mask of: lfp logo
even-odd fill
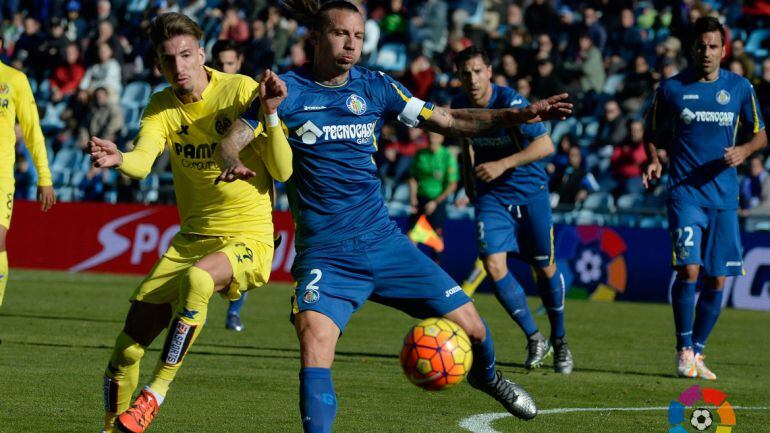
[[[708,430],[717,433],[730,433],[736,423],[735,414],[731,405],[726,399],[727,395],[723,392],[712,388],[702,388],[698,385],[694,385],[681,393],[677,400],[671,401],[668,412],[668,420],[671,427],[668,433],[677,433],[700,432]],[[711,430],[711,426],[716,426],[716,430]]]
[[[627,268],[625,258],[627,246],[624,240],[616,231],[609,228],[593,226],[579,226],[577,227],[564,227],[559,233],[555,247],[556,252],[557,266],[563,273],[569,298],[587,298],[600,301],[613,301],[618,293],[624,293],[627,285]]]

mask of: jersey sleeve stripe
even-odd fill
[[[754,94],[753,93],[750,95],[752,104],[753,116],[753,133],[755,134],[759,132],[760,128],[759,116],[757,108],[757,106]]]
[[[398,87],[395,83],[391,83],[392,86],[398,94],[405,102],[409,103],[409,102],[411,98],[407,97]]]

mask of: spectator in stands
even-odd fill
[[[564,85],[556,74],[554,65],[550,59],[545,58],[537,61],[537,68],[534,76],[532,80],[532,94],[536,100],[546,98],[551,95],[557,94],[563,91]]]
[[[519,78],[516,82],[515,88],[521,95],[528,99],[532,99],[531,88],[530,81],[525,78]]]
[[[214,68],[220,71],[231,74],[239,73],[244,61],[244,57],[239,44],[236,41],[227,39],[219,39],[212,47],[212,63]]]
[[[448,32],[446,27],[448,12],[448,7],[445,0],[426,0],[419,8],[416,15],[411,18],[410,23],[410,29],[409,33],[411,37],[410,43],[412,50],[430,58],[436,53],[444,50],[446,46]]]
[[[117,100],[122,91],[122,74],[120,65],[113,57],[112,49],[108,43],[103,42],[98,46],[99,62],[91,66],[87,69],[79,87],[81,90],[86,90],[91,94],[98,88],[103,87],[109,90],[111,95],[112,99]]]
[[[526,8],[524,15],[524,21],[528,30],[533,34],[550,34],[560,22],[559,16],[553,6],[551,1],[545,0],[536,0]]]
[[[67,46],[70,42],[64,34],[64,26],[62,21],[58,18],[53,18],[51,21],[50,32],[40,50],[48,58],[44,59],[47,66],[57,64],[65,57],[64,53]]]
[[[604,115],[600,121],[597,133],[593,145],[596,148],[607,145],[616,145],[623,141],[627,133],[627,129],[620,106],[616,100],[612,99],[604,103]]]
[[[80,41],[86,33],[87,27],[87,23],[80,15],[80,10],[81,6],[79,0],[69,0],[66,5],[66,17],[64,21],[66,37],[71,41]]]
[[[395,43],[406,44],[409,39],[408,33],[409,27],[409,15],[404,4],[403,0],[389,0],[389,6],[385,15],[380,23],[381,31],[381,35],[380,39],[383,44],[388,43]]]
[[[548,164],[546,165],[546,169],[549,175],[553,176],[556,172],[563,172],[565,168],[569,165],[569,154],[570,150],[575,144],[575,138],[570,134],[563,134],[559,140],[555,153]]]
[[[272,49],[277,59],[282,59],[286,54],[289,47],[292,30],[288,22],[283,18],[279,6],[272,5],[267,7],[264,21],[266,25],[266,34],[271,42]]]
[[[617,57],[619,62],[625,65],[629,64],[643,51],[643,42],[641,32],[636,26],[636,20],[633,11],[629,8],[625,8],[621,10],[621,27],[619,31],[610,33],[609,38],[609,50],[611,55]]]
[[[253,77],[259,76],[267,69],[271,68],[275,60],[275,55],[272,48],[270,39],[266,35],[267,29],[264,21],[256,20],[251,23],[251,37],[245,44],[244,51],[250,54],[244,58],[243,73]]]
[[[124,126],[124,119],[122,110],[117,102],[113,100],[108,90],[104,87],[97,87],[94,91],[91,101],[91,106],[86,118],[86,123],[80,127],[80,138],[78,141],[80,147],[85,149],[90,138],[96,136],[111,141],[115,142]]]
[[[584,33],[579,36],[579,50],[573,58],[562,65],[564,69],[574,74],[579,85],[576,89],[579,89],[582,95],[593,93],[597,94],[601,92],[606,76],[601,53],[587,33]]]
[[[754,154],[749,161],[749,173],[741,180],[740,187],[740,194],[739,198],[741,215],[746,216],[760,213],[765,215],[770,214],[770,176],[764,167],[763,158],[760,154]],[[757,209],[761,204],[761,208]]]
[[[64,62],[55,68],[50,78],[50,82],[52,94],[51,97],[52,102],[58,102],[73,95],[77,89],[85,73],[85,69],[80,62],[80,49],[76,43],[69,43],[65,50]]]
[[[505,78],[508,86],[514,86],[517,80],[523,76],[520,71],[519,64],[514,55],[509,52],[507,52],[502,55],[500,63],[500,67],[498,72]]]
[[[431,91],[435,83],[436,75],[427,57],[422,55],[416,57],[411,63],[407,72],[402,81],[402,82],[414,96],[423,100],[430,100]]]
[[[644,190],[641,179],[642,167],[647,159],[645,151],[644,132],[644,127],[643,123],[640,119],[634,118],[627,121],[627,127],[628,131],[627,138],[615,148],[611,157],[611,169],[613,177],[617,184],[616,189],[612,192],[616,197],[624,194],[633,193],[640,193]]]
[[[85,175],[78,186],[83,201],[104,201],[106,192],[109,186],[109,170],[92,166]]]
[[[447,211],[446,207],[447,201],[456,190],[459,179],[459,170],[456,156],[443,146],[444,136],[429,131],[428,136],[429,147],[418,150],[411,164],[409,174],[410,204],[410,216],[408,224],[409,228],[413,227],[421,215],[425,215],[428,221],[439,236],[443,238],[443,229]],[[441,256],[437,253],[433,257],[437,262]]]
[[[740,76],[744,77],[749,78],[746,74],[743,63],[736,59],[732,59],[734,60],[730,60],[727,64],[727,69],[732,72]]]
[[[595,8],[591,6],[583,8],[583,23],[585,26],[585,32],[591,39],[594,46],[598,49],[600,53],[604,52],[607,42],[608,37],[607,35],[607,31],[599,20],[600,17]]]
[[[391,197],[397,186],[406,178],[414,156],[418,150],[427,146],[427,142],[425,136],[421,130],[417,128],[407,128],[399,123],[395,129],[395,139],[386,145],[383,153],[384,159],[380,169],[381,176],[392,181],[391,192]]]
[[[35,177],[30,169],[29,161],[24,153],[17,153],[16,156],[14,170],[14,178],[15,184],[14,199],[27,200],[33,199],[34,195],[29,193],[33,191],[33,187],[36,186],[36,181]]]
[[[559,193],[559,204],[571,208],[583,202],[587,196],[589,191],[593,191],[595,182],[592,175],[586,171],[583,165],[583,156],[579,146],[573,145],[569,151],[569,165],[565,167],[562,171],[557,171],[550,181],[552,181],[551,190]]]
[[[639,113],[644,105],[650,98],[655,85],[655,79],[650,68],[649,64],[644,56],[640,55],[633,58],[633,71],[626,76],[616,96],[621,103],[622,108],[629,113]]]
[[[755,71],[755,63],[753,58],[745,50],[745,44],[743,40],[739,39],[733,39],[731,46],[730,57],[726,60],[726,64],[730,65],[735,61],[739,62],[744,72],[742,75],[750,80],[753,79]]]
[[[761,74],[755,82],[755,91],[759,100],[760,106],[764,116],[764,118],[770,118],[770,58],[766,58],[762,61],[761,68]]]
[[[13,62],[12,66],[27,70],[27,75],[39,80],[41,78],[46,67],[44,57],[40,49],[43,45],[45,41],[44,34],[42,33],[40,23],[33,16],[27,16],[23,22],[24,31],[19,37],[14,46]]]
[[[90,40],[87,47],[85,57],[86,64],[91,65],[100,61],[100,56],[99,47],[103,44],[108,44],[112,51],[112,57],[116,60],[119,65],[125,62],[127,55],[131,50],[130,46],[125,38],[120,37],[115,34],[115,30],[113,22],[109,20],[103,20],[98,22],[96,29],[96,34]]]
[[[219,39],[230,39],[240,43],[246,42],[249,38],[249,27],[247,23],[241,15],[238,8],[234,6],[226,8],[221,24],[221,30],[219,35]]]

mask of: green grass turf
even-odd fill
[[[530,373],[523,369],[525,339],[491,295],[477,295],[476,304],[489,323],[496,343],[499,365],[508,377],[524,385],[535,397],[541,409],[573,407],[638,407],[665,406],[693,383],[725,390],[732,405],[770,406],[769,348],[770,313],[725,310],[708,344],[709,364],[720,377],[716,383],[675,378],[672,313],[666,305],[567,301],[567,329],[577,368],[571,376],[556,375],[549,366]],[[134,277],[13,270],[0,316],[0,433],[99,432],[102,420],[102,373],[129,304],[125,301],[139,279]],[[226,303],[218,297],[211,302],[207,327],[188,356],[150,432],[208,433],[241,432],[301,432],[298,410],[298,352],[293,330],[288,321],[290,285],[277,284],[251,293],[244,310],[245,332],[236,334],[223,328]],[[340,341],[333,375],[340,405],[334,432],[467,432],[458,425],[461,419],[475,414],[502,412],[497,402],[463,384],[446,392],[430,393],[415,388],[402,376],[397,356],[404,333],[416,321],[396,311],[370,303],[354,316],[344,337]],[[666,432],[669,428],[665,411],[546,414],[526,423],[507,416],[491,424],[499,432]],[[765,432],[770,430],[769,411],[738,411],[735,432]],[[145,383],[159,354],[161,337],[149,349],[139,383]],[[546,316],[535,317],[542,330],[548,329]],[[540,302],[532,297],[529,304],[534,308]]]

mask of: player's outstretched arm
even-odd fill
[[[534,103],[524,108],[488,109],[447,109],[439,107],[435,109],[431,116],[420,124],[421,128],[448,136],[459,137],[480,135],[516,125],[526,123],[535,123],[547,120],[564,119],[572,114],[573,105],[566,101],[569,95],[564,93]]]
[[[551,137],[545,134],[532,141],[526,148],[509,156],[496,161],[492,161],[478,165],[475,169],[475,175],[483,181],[490,182],[498,177],[508,170],[534,162],[542,159],[553,153],[555,149]]]
[[[767,146],[767,137],[766,130],[763,128],[753,135],[751,140],[741,145],[725,148],[725,152],[724,159],[726,164],[730,167],[736,167],[741,164],[751,155]]]
[[[269,172],[273,178],[281,182],[287,181],[293,172],[292,157],[292,151],[285,133],[277,114],[278,107],[288,94],[285,82],[271,71],[267,69],[259,87],[259,96],[261,105],[265,112],[265,117],[267,141],[262,157]]]
[[[153,163],[162,150],[162,145],[158,147],[157,143],[149,143],[149,139],[142,139],[141,134],[133,150],[125,153],[119,151],[116,144],[111,141],[102,139],[98,137],[92,137],[88,144],[88,150],[94,167],[109,168],[116,168],[124,174],[132,178],[139,179],[143,179],[150,173]]]

